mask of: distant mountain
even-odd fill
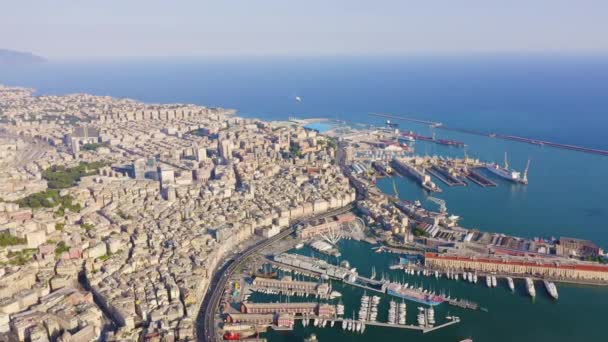
[[[27,64],[44,62],[47,60],[42,57],[33,54],[28,52],[21,52],[12,50],[4,49],[0,49],[0,64]]]

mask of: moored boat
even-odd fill
[[[514,282],[512,278],[511,277],[507,277],[507,280],[509,288],[512,291],[514,291],[515,287],[514,286]]]
[[[556,285],[552,282],[547,280],[543,280],[544,285],[547,291],[552,298],[557,300],[559,296],[557,290]]]
[[[525,278],[527,290],[529,295],[533,298],[536,296],[536,293],[533,280],[530,278]]]

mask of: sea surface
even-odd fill
[[[88,93],[132,98],[152,103],[187,103],[234,108],[243,116],[272,120],[280,119],[322,117],[356,123],[382,125],[384,120],[368,115],[374,112],[428,119],[454,127],[511,134],[608,150],[608,59],[597,57],[513,57],[376,58],[208,59],[161,59],[84,62],[55,62],[26,66],[0,66],[0,84],[34,87],[42,94]],[[446,199],[449,212],[461,217],[461,226],[528,237],[570,236],[592,240],[608,249],[608,157],[446,131],[406,122],[398,122],[401,129],[466,142],[466,150],[417,141],[413,146],[418,154],[462,157],[466,155],[488,161],[502,162],[505,151],[513,168],[523,170],[529,158],[531,162],[528,187],[496,179],[499,187],[486,189],[473,185],[450,188],[436,179],[443,192],[433,196]],[[317,331],[321,341],[343,341],[393,338],[426,341],[454,341],[469,336],[476,341],[602,341],[601,325],[608,312],[608,288],[558,284],[560,299],[556,302],[549,300],[540,286],[537,291],[543,294],[533,303],[522,294],[522,284],[518,284],[518,294],[510,294],[503,284],[493,291],[481,285],[474,286],[439,280],[435,286],[484,303],[491,312],[451,312],[464,318],[460,325],[424,336],[413,333],[371,328],[363,337],[327,329]],[[345,242],[343,256],[366,270],[373,263],[377,268],[389,261],[382,255],[363,256],[368,247]],[[434,208],[423,191],[411,180],[395,177],[399,198],[420,201],[427,207]],[[301,340],[304,330],[291,334],[271,334],[271,342]],[[380,189],[393,193],[392,178],[379,179]]]

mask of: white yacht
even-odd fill
[[[533,280],[530,278],[525,278],[528,293],[533,299],[536,295],[536,293]]]
[[[509,288],[512,291],[514,291],[515,287],[514,286],[514,282],[512,278],[511,277],[507,277],[507,280]]]
[[[552,282],[547,280],[543,280],[544,285],[547,291],[550,295],[552,298],[557,300],[559,296],[557,290],[556,285]]]

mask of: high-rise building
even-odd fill
[[[80,144],[77,138],[71,138],[70,141],[70,147],[73,154],[77,154],[80,150]]]
[[[221,157],[227,160],[232,158],[232,154],[233,146],[231,141],[227,139],[223,140],[220,140],[218,149]]]
[[[158,175],[160,182],[161,188],[162,188],[169,184],[174,184],[175,182],[175,177],[174,170],[169,168],[165,166],[159,166],[157,169]]]
[[[206,148],[202,147],[195,146],[193,147],[194,151],[194,155],[197,162],[201,162],[207,160],[207,153]]]
[[[349,164],[354,160],[354,149],[353,147],[342,142],[338,145],[336,156],[337,161],[340,165],[344,165]]]
[[[132,166],[133,170],[133,178],[138,179],[143,179],[145,178],[146,166],[146,160],[142,158],[141,158],[134,161]]]

